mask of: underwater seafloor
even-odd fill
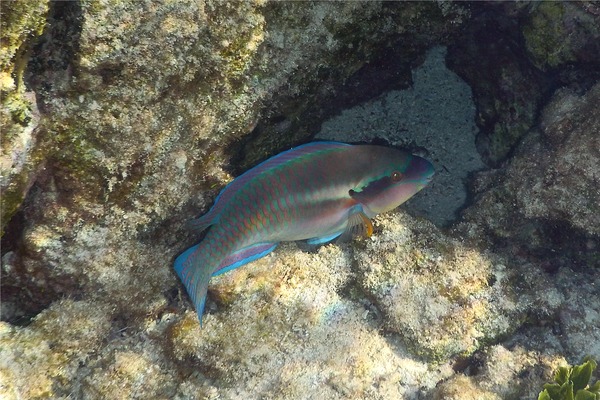
[[[2,36],[0,56],[2,235],[0,350],[0,398],[5,399],[535,399],[559,366],[579,364],[586,355],[600,361],[600,8],[596,2],[379,2],[59,1],[33,0],[25,2],[1,2]],[[172,267],[174,257],[201,238],[185,229],[185,221],[207,211],[223,185],[260,161],[299,144],[322,139],[399,146],[433,161],[437,172],[434,182],[398,209],[375,218],[372,237],[312,248],[301,243],[283,243],[270,255],[212,280],[202,326]]]

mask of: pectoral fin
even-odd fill
[[[370,237],[373,232],[373,226],[370,220],[364,213],[362,210],[350,214],[348,218],[348,222],[345,230],[342,234],[340,238],[342,240],[349,240],[356,236],[363,237]]]

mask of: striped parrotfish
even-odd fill
[[[208,213],[189,223],[198,233],[211,226],[203,240],[177,257],[174,264],[175,271],[183,283],[196,308],[201,323],[210,278],[241,266],[268,254],[282,241],[308,240],[308,244],[322,244],[341,236],[360,234],[370,236],[373,228],[370,219],[376,215],[396,208],[428,184],[434,173],[433,165],[423,158],[393,148],[371,145],[352,145],[334,142],[312,142],[286,151],[267,160],[236,178],[221,191]]]

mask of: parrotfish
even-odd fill
[[[201,324],[210,278],[241,266],[264,256],[274,250],[279,242],[286,241],[306,240],[313,245],[326,243],[340,237],[350,237],[357,234],[370,236],[373,230],[370,219],[378,214],[392,210],[407,200],[429,183],[434,173],[434,166],[423,158],[397,149],[373,145],[352,145],[335,142],[313,142],[297,147],[274,156],[236,178],[221,191],[209,212],[189,223],[197,233],[211,226],[202,241],[184,252],[175,259],[174,268],[194,304]]]

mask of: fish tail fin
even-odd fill
[[[201,258],[198,253],[199,245],[195,245],[187,250],[177,257],[174,263],[174,268],[178,276],[182,282],[196,309],[201,327],[202,325],[202,317],[205,305],[209,282],[213,269],[209,263],[202,262]]]

